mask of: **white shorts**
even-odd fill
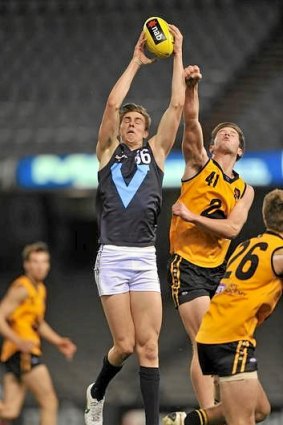
[[[156,251],[154,246],[146,247],[130,247],[107,245],[101,245],[97,255],[94,271],[95,279],[98,288],[99,296],[124,293],[132,291],[151,291],[160,292],[160,284],[157,270],[156,257]]]

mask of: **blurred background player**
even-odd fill
[[[201,407],[208,407],[214,404],[214,391],[213,378],[209,376],[203,376],[199,364],[196,347],[195,338],[203,316],[207,309],[225,269],[225,258],[231,239],[237,236],[246,221],[254,196],[254,189],[245,183],[233,169],[235,163],[243,154],[245,147],[244,135],[241,130],[236,124],[228,122],[221,123],[213,130],[210,148],[210,155],[204,148],[202,128],[199,122],[199,109],[198,84],[202,76],[198,66],[190,66],[185,69],[186,91],[184,110],[184,129],[182,145],[182,149],[186,165],[182,180],[181,193],[178,200],[172,207],[173,216],[171,221],[170,234],[170,247],[171,257],[169,265],[169,279],[173,300],[192,343],[193,353],[190,369],[191,380],[196,397]]]
[[[150,117],[142,106],[131,104],[121,106],[135,76],[141,66],[153,63],[144,53],[145,38],[142,32],[135,47],[132,59],[124,72],[114,86],[108,98],[99,132],[96,153],[100,164],[98,176],[99,183],[97,198],[99,237],[100,247],[97,257],[95,269],[96,281],[103,308],[113,337],[113,345],[104,358],[103,366],[94,383],[87,388],[87,404],[85,412],[85,424],[90,425],[102,425],[104,396],[108,384],[121,369],[125,360],[135,351],[139,364],[140,386],[144,404],[147,425],[159,425],[159,374],[158,341],[162,318],[162,309],[159,278],[157,271],[155,246],[157,221],[161,206],[163,171],[165,159],[173,145],[182,115],[185,91],[182,56],[182,33],[174,26],[170,24],[170,30],[175,38],[171,95],[169,105],[162,117],[156,133],[148,142],[143,141],[149,136]]]
[[[27,389],[31,391],[40,406],[40,425],[57,425],[57,399],[49,372],[45,364],[41,360],[41,337],[57,347],[68,360],[72,359],[77,347],[69,338],[63,337],[53,330],[44,319],[46,304],[46,289],[43,281],[46,277],[50,268],[50,255],[47,245],[41,241],[25,246],[22,254],[24,273],[13,282],[2,300],[0,306],[0,331],[4,338],[1,356],[5,369],[3,381],[3,399],[0,403],[0,418],[11,420],[19,417]]]
[[[226,272],[210,304],[209,309],[205,315],[196,338],[200,362],[202,370],[205,375],[215,375],[219,381],[221,403],[213,408],[195,410],[187,414],[183,412],[175,412],[168,415],[163,419],[164,425],[220,425],[225,422],[229,425],[237,425],[244,424],[253,425],[257,422],[263,421],[270,412],[270,404],[258,378],[257,371],[257,360],[255,356],[256,341],[254,335],[256,328],[264,322],[273,312],[282,294],[283,284],[283,190],[275,189],[266,195],[263,202],[262,214],[266,228],[264,233],[239,244],[229,259]]]

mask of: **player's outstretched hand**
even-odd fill
[[[147,65],[152,63],[156,61],[156,58],[150,58],[146,56],[144,51],[145,47],[145,35],[143,31],[142,31],[137,42],[134,50],[133,59],[140,65]]]
[[[174,54],[181,53],[182,53],[183,36],[179,29],[175,26],[171,24],[169,24],[169,27],[170,31],[174,38]]]
[[[77,349],[76,345],[68,338],[66,337],[62,337],[57,345],[57,346],[59,350],[68,360],[72,360],[73,357]]]
[[[192,87],[193,87],[202,79],[202,75],[200,71],[200,68],[196,65],[189,65],[184,69],[184,73],[185,79],[187,86]]]

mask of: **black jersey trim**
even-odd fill
[[[232,178],[226,175],[223,170],[219,163],[212,158],[212,162],[219,168],[222,173],[224,180],[229,183],[233,183],[240,178],[239,174],[234,170],[232,170],[234,175],[234,177]]]

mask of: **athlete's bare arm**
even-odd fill
[[[169,25],[170,30],[174,37],[174,50],[173,69],[171,89],[171,96],[169,105],[162,117],[160,121],[156,135],[151,138],[149,142],[153,151],[157,163],[162,170],[163,168],[165,158],[169,153],[175,141],[176,136],[180,123],[185,97],[185,85],[182,52],[183,37],[178,28],[173,25]]]
[[[215,219],[196,214],[189,210],[183,203],[179,201],[174,204],[172,208],[173,214],[179,216],[184,220],[194,224],[206,231],[227,239],[233,239],[238,235],[247,219],[250,208],[254,198],[254,189],[248,185],[244,195],[236,204],[229,215],[226,219]]]
[[[18,346],[19,351],[24,352],[29,352],[34,346],[34,342],[29,340],[24,340],[17,335],[9,325],[8,318],[19,305],[28,297],[28,293],[25,287],[21,286],[11,287],[6,294],[2,300],[0,306],[0,332],[2,336],[8,339]]]
[[[72,359],[77,349],[76,345],[68,338],[67,337],[63,337],[56,332],[45,320],[42,320],[39,326],[38,331],[41,337],[45,339],[50,343],[56,346],[60,352],[62,352],[67,359]]]
[[[279,249],[281,250],[276,251],[276,253],[274,254],[272,262],[273,262],[273,268],[275,272],[277,275],[282,277],[283,280],[283,249]],[[282,236],[283,238],[283,235]]]
[[[133,80],[137,72],[141,66],[150,64],[154,61],[146,57],[144,51],[145,37],[143,32],[142,32],[134,49],[133,56],[129,64],[110,92],[104,112],[98,135],[98,142],[96,148],[97,157],[100,162],[102,161],[101,167],[108,162],[115,148],[119,142],[117,138],[119,130],[119,110],[131,86]]]
[[[208,156],[203,144],[203,134],[199,119],[199,105],[198,84],[202,77],[199,67],[195,65],[185,68],[185,77],[186,85],[184,111],[184,128],[182,144],[182,149],[186,165],[183,177],[183,179],[187,179],[193,177],[205,164],[208,160]]]

